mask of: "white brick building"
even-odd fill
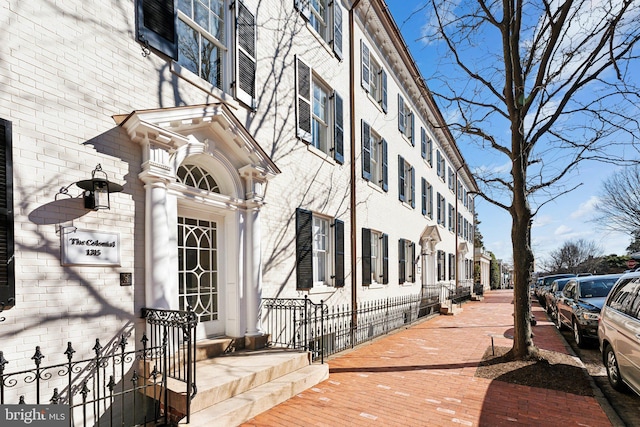
[[[135,341],[145,327],[139,313],[143,307],[183,311],[190,304],[200,316],[198,338],[222,335],[252,340],[265,334],[259,315],[262,298],[310,298],[331,304],[353,304],[396,296],[419,296],[427,286],[470,284],[473,273],[473,179],[383,1],[213,1],[209,2],[144,0],[111,2],[11,0],[0,5],[3,36],[0,45],[0,134],[7,168],[3,170],[4,268],[0,277],[0,302],[5,304],[0,325],[1,349],[14,370],[29,365],[35,344],[45,351],[71,340],[78,355],[90,358],[95,339],[112,344],[125,332]],[[77,181],[89,179],[96,165],[124,190],[110,194],[111,209],[87,210]],[[80,243],[81,253],[61,255],[86,238],[116,242],[99,250]],[[48,363],[65,361],[64,353],[46,351]]]

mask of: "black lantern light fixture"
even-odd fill
[[[110,202],[109,193],[120,192],[124,189],[121,185],[110,182],[106,173],[102,169],[101,164],[98,164],[92,172],[92,178],[87,180],[83,180],[76,183],[77,186],[84,190],[83,196],[85,208],[95,210],[106,209],[110,209]],[[101,174],[105,176],[96,176],[96,174]]]

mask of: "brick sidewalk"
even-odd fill
[[[511,347],[512,341],[504,336],[512,335],[512,291],[488,291],[483,302],[466,302],[463,311],[455,316],[440,316],[364,345],[330,360],[330,378],[315,387],[248,421],[245,426],[450,426],[572,426],[612,426],[595,398],[483,379],[474,376],[478,364],[494,337],[495,346]],[[540,348],[568,353],[563,341],[550,322],[541,322],[534,328],[536,345]],[[536,317],[544,318],[542,311]]]

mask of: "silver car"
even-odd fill
[[[601,311],[601,315],[598,327],[598,337],[604,365],[607,371],[608,378],[613,388],[620,390],[628,387],[640,396],[640,272],[634,272],[625,275],[620,278],[610,293]]]

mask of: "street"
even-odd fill
[[[589,342],[585,348],[579,348],[574,341],[572,331],[564,329],[561,333],[567,342],[582,361],[591,376],[611,406],[622,420],[626,426],[640,426],[640,397],[629,391],[625,392],[619,392],[613,389],[608,381],[605,368],[603,364],[597,341]],[[552,321],[547,315],[547,321]]]

